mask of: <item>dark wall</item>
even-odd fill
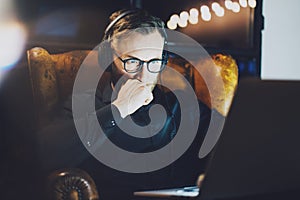
[[[66,0],[55,0],[51,1],[47,0],[30,0],[26,1],[20,0],[16,0],[17,12],[20,20],[25,22],[29,35],[28,42],[31,47],[36,46],[42,46],[48,49],[52,48],[56,51],[61,51],[73,49],[91,49],[100,43],[103,36],[103,32],[108,23],[108,18],[111,13],[117,10],[137,6],[144,8],[152,14],[159,17],[166,23],[172,14],[178,14],[184,10],[189,11],[191,7],[199,8],[202,4],[210,5],[212,0],[203,1],[193,0],[187,1],[175,0],[171,2],[167,0],[88,0],[85,1],[77,0],[71,2]],[[238,14],[227,10],[225,16],[221,18],[214,16],[210,22],[205,22],[200,19],[198,24],[176,29],[186,34],[194,39],[204,46],[210,53],[217,52],[228,53],[238,60],[241,66],[240,71],[244,74],[258,76],[260,73],[260,60],[261,53],[260,49],[261,43],[261,29],[263,28],[262,7],[262,0],[257,0],[257,6],[254,12],[244,9]]]
[[[1,130],[0,135],[1,146],[0,183],[0,188],[1,198],[10,199],[19,199],[21,194],[24,196],[33,197],[31,195],[38,196],[38,186],[36,183],[39,178],[38,176],[39,172],[35,148],[34,125],[34,117],[32,95],[27,63],[24,55],[23,59],[12,69],[6,72],[1,81],[0,88],[0,126]]]
[[[210,199],[225,197],[242,197],[246,195],[250,195],[247,199],[299,199],[300,183],[300,148],[299,144],[300,138],[299,118],[300,108],[300,81],[263,81],[253,77],[241,79],[238,88],[231,110],[226,120],[225,125],[214,155],[214,161],[209,169],[212,172],[209,180],[215,180],[207,189],[205,193],[209,194]],[[256,198],[255,195],[266,195]],[[275,194],[272,197],[267,195]]]

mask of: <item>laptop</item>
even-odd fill
[[[188,197],[194,199],[200,200],[221,199],[245,197],[260,197],[272,195],[272,199],[286,199],[290,195],[294,199],[294,195],[300,198],[300,89],[300,82],[274,81],[264,81],[254,78],[245,78],[239,82],[238,90],[220,138],[214,149],[205,174],[205,178],[200,188],[193,186],[187,186],[183,188],[173,188],[161,190],[141,191],[134,192],[136,196],[159,197]]]

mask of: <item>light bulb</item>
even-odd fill
[[[189,17],[189,15],[187,11],[182,11],[179,16],[180,16],[180,20],[184,20],[187,21]]]
[[[173,23],[177,24],[178,23],[180,19],[178,15],[177,14],[173,14],[170,18],[170,21]]]
[[[183,28],[187,26],[187,20],[184,20],[180,19],[178,23],[178,27],[179,25],[182,29]]]
[[[223,17],[225,13],[225,12],[224,8],[221,7],[215,11],[215,14],[219,17]]]
[[[199,13],[199,11],[195,8],[191,8],[189,12],[190,12],[190,17],[198,17]]]
[[[247,0],[239,0],[239,2],[240,6],[246,8],[247,6]]]
[[[201,14],[201,18],[205,21],[210,21],[211,19],[211,13],[209,12],[205,12]]]
[[[202,5],[200,8],[201,13],[209,13],[209,7],[205,5]]]
[[[212,10],[216,12],[220,7],[220,4],[216,2],[214,2],[213,4],[212,2],[211,8],[212,6]]]
[[[167,27],[172,30],[175,30],[177,27],[177,23],[172,22],[174,21],[169,20],[167,23]]]
[[[192,24],[197,24],[198,22],[198,17],[194,17],[190,16],[189,19],[189,23]]]
[[[248,3],[251,8],[255,8],[256,6],[256,0],[248,0]]]
[[[232,5],[232,11],[236,13],[238,13],[240,10],[240,6],[237,2],[233,2]]]
[[[225,0],[225,6],[228,10],[232,10],[232,6],[233,2],[230,0]]]

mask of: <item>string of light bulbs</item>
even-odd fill
[[[167,27],[172,30],[174,30],[178,28],[178,27],[185,28],[189,24],[196,25],[199,21],[199,16],[200,14],[202,20],[207,22],[211,20],[212,18],[212,13],[218,17],[223,17],[225,14],[225,10],[230,11],[235,13],[239,13],[241,9],[241,8],[245,8],[249,7],[253,9],[256,7],[256,0],[240,0],[236,1],[228,0],[223,0],[225,1],[214,2],[209,5],[201,5],[199,9],[195,8],[191,8],[188,13],[188,11],[183,11],[180,13],[171,15],[171,16],[167,22]]]

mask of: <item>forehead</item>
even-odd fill
[[[146,56],[148,53],[148,56],[154,56],[161,55],[163,49],[164,43],[164,39],[157,30],[155,32],[147,34],[143,34],[138,32],[133,32],[129,34],[125,37],[121,37],[114,43],[113,44],[113,48],[121,54],[144,54],[141,56]]]

